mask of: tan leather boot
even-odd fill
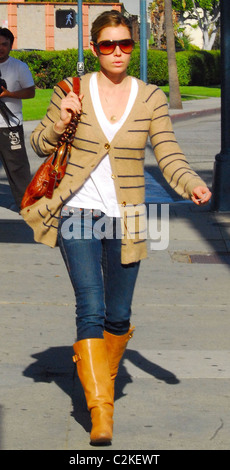
[[[104,331],[104,335],[108,356],[109,366],[110,370],[111,378],[113,382],[113,388],[114,386],[116,377],[118,372],[119,364],[125,351],[128,341],[132,338],[134,331],[135,327],[131,327],[126,334],[120,336],[109,333],[106,331]]]
[[[91,339],[80,340],[73,345],[75,356],[73,356],[73,361],[76,362],[78,375],[84,390],[85,395],[88,408],[91,414],[92,428],[90,436],[92,445],[103,445],[111,443],[113,431],[113,413],[114,409],[113,394],[113,385],[111,380],[106,347],[104,339],[93,338]]]

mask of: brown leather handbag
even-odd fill
[[[77,114],[72,116],[71,121],[59,140],[52,154],[48,156],[36,172],[26,190],[21,203],[21,209],[32,205],[37,201],[44,196],[51,199],[55,188],[58,187],[65,174],[71,151],[71,148],[80,116]],[[79,77],[73,77],[73,91],[78,95],[80,91],[80,81]],[[58,85],[67,95],[70,89],[64,80],[58,83]]]

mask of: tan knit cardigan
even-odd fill
[[[33,205],[22,210],[21,214],[28,225],[32,227],[35,241],[54,247],[57,242],[57,230],[62,206],[83,184],[100,161],[109,153],[110,160],[117,197],[121,210],[123,234],[122,243],[122,255],[121,262],[125,264],[137,261],[146,257],[145,196],[144,163],[145,146],[149,135],[153,150],[159,166],[166,180],[175,191],[184,198],[190,198],[193,190],[197,185],[206,185],[190,167],[176,141],[168,111],[168,105],[164,94],[156,85],[148,85],[138,79],[138,92],[135,102],[127,119],[112,141],[108,142],[98,122],[92,103],[89,90],[90,73],[81,77],[81,91],[84,95],[83,102],[83,110],[74,141],[71,156],[65,176],[51,199],[44,197]],[[60,109],[60,102],[64,95],[60,87],[56,85],[46,116],[33,132],[31,138],[31,144],[36,153],[42,157],[51,153],[60,136],[54,129],[54,123],[59,119]],[[72,85],[72,78],[67,78],[67,83]],[[129,230],[129,220],[131,224]]]

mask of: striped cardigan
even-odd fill
[[[54,247],[57,242],[57,230],[62,206],[83,184],[100,161],[109,153],[110,160],[117,197],[121,210],[123,235],[122,242],[122,253],[121,262],[127,264],[145,258],[147,254],[146,245],[144,158],[146,142],[149,135],[157,162],[166,180],[175,191],[184,198],[190,198],[193,190],[197,186],[205,184],[190,167],[176,141],[168,111],[167,101],[163,92],[156,85],[148,85],[138,79],[138,93],[131,111],[123,126],[117,133],[112,141],[108,142],[99,124],[93,108],[89,90],[90,73],[81,77],[81,91],[84,95],[82,114],[75,137],[70,158],[65,176],[59,186],[55,191],[52,199],[42,198],[33,205],[22,210],[21,214],[28,225],[32,227],[35,241]],[[44,157],[52,152],[60,136],[54,129],[54,123],[59,119],[60,111],[60,102],[64,95],[62,90],[56,85],[46,115],[31,135],[31,144],[34,150],[39,156]],[[72,78],[67,78],[67,83],[72,86]]]

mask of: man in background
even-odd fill
[[[19,211],[22,198],[31,178],[30,168],[24,140],[22,106],[22,99],[27,99],[35,97],[35,87],[32,75],[27,65],[19,60],[9,56],[14,40],[14,36],[11,31],[6,28],[0,28],[0,158],[4,167],[16,205],[16,211]]]

